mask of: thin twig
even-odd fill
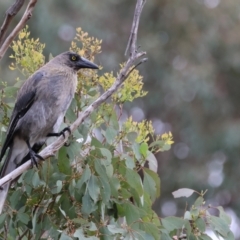
[[[146,58],[141,59],[147,53],[143,52],[139,52],[135,51],[131,53],[130,52],[130,56],[127,61],[124,67],[120,71],[113,85],[97,99],[83,111],[79,115],[75,122],[71,124],[70,128],[73,133],[87,117],[108,98],[118,89],[127,78],[133,69],[135,69],[137,66],[146,61]],[[62,136],[58,138],[51,144],[42,150],[39,154],[45,159],[49,157],[54,155],[64,144],[68,140],[69,134],[67,131],[65,134],[65,138]],[[31,167],[31,162],[30,160],[25,163],[1,179],[0,180],[0,186],[9,181],[13,180],[20,175],[25,171]],[[130,47],[132,49],[136,49],[136,37],[137,35],[139,19],[141,14],[138,14],[133,21],[135,21],[134,26],[133,33],[137,33],[134,35],[131,34],[130,38],[135,38],[132,40],[130,39],[131,44]],[[135,12],[140,12],[138,8],[142,7],[143,0],[137,0]],[[134,63],[141,58],[138,64]]]
[[[18,240],[22,240],[24,236],[28,233],[29,229],[27,229],[16,239]]]
[[[125,51],[125,55],[127,55],[128,51],[129,49],[130,51],[130,56],[137,52],[137,42],[136,44],[137,39],[137,35],[139,23],[140,18],[142,10],[146,2],[146,0],[140,0],[142,1],[137,1],[137,3],[134,14],[134,18],[133,21],[130,35],[127,46]]]
[[[6,221],[4,224],[4,239],[7,239],[8,237],[8,227]]]
[[[0,47],[4,39],[4,37],[8,28],[10,23],[16,14],[19,12],[23,5],[25,1],[26,0],[16,0],[15,3],[12,4],[6,12],[5,14],[5,18],[0,30]]]
[[[37,0],[30,0],[28,5],[21,19],[17,25],[5,40],[2,45],[0,49],[0,60],[2,59],[8,48],[14,39],[20,31],[25,25],[28,20],[32,17],[32,12],[37,2]]]

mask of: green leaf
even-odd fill
[[[119,196],[119,193],[118,192],[120,188],[120,183],[118,178],[116,177],[112,177],[110,182],[109,182],[111,190],[111,195],[115,197],[116,198],[120,197]]]
[[[51,190],[52,193],[55,194],[59,193],[62,189],[62,187],[63,185],[61,180],[58,180],[56,183],[56,187],[52,189]]]
[[[232,232],[230,230],[227,235],[226,240],[235,240],[235,238]]]
[[[156,184],[153,178],[145,171],[144,172],[144,177],[143,184],[145,193],[146,192],[150,195],[152,203],[153,202],[154,202],[156,198],[157,189],[156,188]]]
[[[152,152],[148,151],[147,152],[147,160],[149,165],[149,169],[155,172],[157,172],[158,168],[158,162],[155,156]]]
[[[58,159],[58,167],[60,172],[65,174],[67,175],[71,175],[71,168],[69,160],[67,157],[67,151],[65,147],[63,147],[59,150]]]
[[[79,189],[81,189],[82,185],[89,180],[91,176],[91,172],[88,165],[86,165],[86,166],[80,179],[80,180],[77,181],[76,187]]]
[[[139,209],[137,207],[130,203],[126,203],[122,205],[122,206],[124,210],[124,214],[126,218],[126,220],[128,224],[129,225],[130,225],[134,222],[138,220],[139,220],[140,216],[139,213]]]
[[[95,204],[97,201],[99,196],[100,190],[98,183],[98,180],[96,176],[92,175],[91,176],[88,183],[88,188],[87,186],[89,193],[90,196],[94,202]]]
[[[127,134],[127,138],[129,142],[134,143],[138,135],[136,132],[130,132],[128,133]]]
[[[41,181],[39,177],[38,172],[35,172],[32,178],[32,184],[34,188],[38,187],[41,183]]]
[[[220,233],[223,237],[227,237],[227,235],[230,230],[228,224],[222,219],[218,217],[214,216],[210,216],[209,219],[209,223],[216,232]]]
[[[140,152],[144,157],[145,158],[146,158],[148,150],[148,144],[144,142],[142,144],[141,142],[140,149],[139,147]]]
[[[143,192],[142,181],[138,173],[133,170],[129,169],[126,169],[126,173],[125,175],[127,183],[138,192],[140,198],[141,195],[142,197]]]
[[[0,215],[0,227],[1,229],[4,225],[7,214],[5,213],[4,213]]]
[[[26,184],[32,186],[32,180],[35,173],[35,169],[31,169],[27,171],[24,175],[23,179],[25,183]]]
[[[193,207],[190,212],[193,218],[194,219],[198,218],[200,213],[200,208]]]
[[[161,232],[160,239],[163,240],[172,240],[172,238],[168,235],[170,234],[162,233]]]
[[[70,122],[74,122],[76,119],[77,118],[75,112],[73,110],[73,106],[75,103],[74,102],[74,98],[73,100],[65,115],[65,116]]]
[[[132,146],[133,151],[135,156],[137,160],[140,160],[141,159],[140,146],[138,143],[134,143]]]
[[[12,218],[9,223],[9,232],[8,236],[9,234],[12,238],[10,239],[13,240],[17,239],[17,235],[18,235],[17,231],[17,227],[16,229],[14,222],[15,224],[15,222]]]
[[[30,218],[28,214],[24,213],[18,213],[17,215],[17,219],[23,223],[26,224],[29,222]]]
[[[99,230],[99,231],[101,235],[102,236],[104,237],[100,240],[115,240],[111,235],[111,233],[106,226],[102,226]],[[120,239],[115,239],[118,240]],[[99,238],[97,239],[99,240]]]
[[[48,182],[50,177],[51,177],[54,172],[56,172],[55,168],[54,170],[54,165],[52,164],[50,159],[48,159],[44,161],[40,169],[40,176],[43,181]]]
[[[202,218],[198,218],[195,222],[196,226],[201,232],[205,232],[206,228],[206,224],[204,220]]]
[[[121,228],[115,225],[107,225],[107,227],[110,233],[111,232],[113,234],[119,233],[122,234],[126,234],[127,232],[127,230],[123,228]]]
[[[112,144],[114,140],[117,135],[117,131],[113,128],[112,127],[108,127],[105,133],[106,141],[110,144]]]
[[[10,198],[11,208],[16,208],[16,207],[18,204],[21,197],[22,193],[20,189],[16,190],[15,190],[13,194],[12,194]]]
[[[101,142],[97,139],[93,137],[91,141],[91,145],[96,147],[97,148],[101,148],[103,146]]]
[[[204,201],[203,196],[202,198],[201,196],[197,198],[193,205],[196,207],[199,207],[203,205],[204,203]]]
[[[195,238],[195,235],[192,233],[190,233],[188,237],[188,240],[198,240],[196,236]]]
[[[4,91],[7,97],[11,97],[15,95],[16,95],[17,91],[18,91],[18,87],[8,86],[10,87],[6,87],[5,86]]]
[[[60,208],[67,214],[65,215],[69,217],[70,218],[75,218],[76,216],[76,210],[74,205],[73,205],[69,195],[68,192],[64,192],[64,193],[59,196],[61,196],[58,203],[60,203],[57,205],[62,207]]]
[[[135,162],[133,158],[127,155],[124,156],[125,159],[126,167],[133,170],[136,166],[135,167]]]
[[[77,192],[77,194],[81,191],[76,191],[77,187],[76,189],[76,180],[74,179],[72,179],[69,184],[68,186],[70,186],[68,188],[70,196],[73,198],[77,197],[75,196],[75,192]]]
[[[153,239],[158,239],[159,237],[159,229],[155,224],[148,222],[144,222],[143,224],[145,232],[149,233],[150,234],[155,238]]]
[[[73,236],[79,239],[80,240],[97,240],[100,239],[94,236],[89,237],[85,237],[83,230],[83,229],[80,228],[76,230]]]
[[[88,190],[84,196],[83,195],[82,202],[82,206],[81,210],[82,214],[87,215],[87,216],[97,208],[97,207],[94,203],[90,196]]]
[[[62,233],[60,239],[58,240],[72,240],[72,238],[68,236],[64,233]]]
[[[188,211],[187,210],[184,214],[184,219],[191,220],[192,220],[192,217],[190,212]]]
[[[101,164],[101,160],[96,159],[94,162],[95,169],[99,175],[100,176],[106,176],[106,171],[105,167]]]
[[[104,176],[99,176],[99,182],[101,186],[100,189],[101,197],[102,199],[105,204],[108,204],[109,201],[111,196],[111,190],[110,185],[107,178],[103,175]]]
[[[231,217],[227,214],[226,213],[223,208],[223,207],[220,206],[216,208],[220,211],[218,212],[220,212],[219,217],[222,219],[229,225],[231,224]]]
[[[199,238],[201,240],[212,240],[212,238],[211,238],[207,235],[206,234],[202,234]]]
[[[75,159],[76,156],[79,156],[79,154],[81,150],[82,142],[78,143],[80,142],[75,141],[74,142],[70,142],[72,143],[66,148],[67,155],[71,160]]]
[[[170,232],[174,230],[182,229],[186,224],[186,220],[176,217],[170,216],[171,217],[162,218],[161,220],[162,224],[166,230],[168,230]]]
[[[106,159],[108,163],[111,163],[112,158],[112,154],[111,153],[108,149],[104,148],[100,148],[101,153]]]
[[[147,168],[143,168],[143,171],[147,173],[154,181],[156,186],[156,198],[160,196],[160,179],[158,174]]]

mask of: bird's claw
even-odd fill
[[[69,133],[70,134],[71,134],[71,130],[70,127],[65,127],[60,133],[59,131],[59,135],[62,135],[65,139],[65,132],[68,131]]]
[[[40,160],[44,161],[44,158],[37,154],[33,151],[30,151],[31,165],[33,168],[34,164],[38,169],[38,165],[37,158]]]

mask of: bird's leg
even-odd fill
[[[71,134],[71,129],[68,127],[65,128],[61,131],[58,133],[50,133],[46,136],[49,137],[58,137],[62,135],[65,139],[65,131],[66,131],[70,132],[68,133]],[[65,148],[66,147],[70,146],[70,143],[64,143]]]
[[[26,142],[29,149],[29,154],[31,159],[32,165],[33,166],[35,165],[37,168],[38,166],[36,159],[37,158],[41,160],[44,160],[41,156],[36,153],[31,147],[29,141],[27,140]]]
[[[64,128],[63,130],[58,133],[49,133],[48,132],[47,137],[58,137],[62,135],[65,139],[65,131],[66,131],[70,132],[68,133],[71,134],[71,129],[68,127]]]

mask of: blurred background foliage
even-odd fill
[[[236,239],[240,239],[239,227],[240,207],[239,194],[240,184],[238,180],[240,176],[240,111],[239,107],[240,97],[240,3],[236,0],[180,0],[148,0],[144,9],[140,24],[138,41],[142,49],[147,52],[149,60],[139,68],[144,77],[144,90],[149,92],[145,97],[134,101],[125,107],[125,115],[132,116],[136,122],[145,119],[152,120],[156,135],[171,131],[174,137],[174,144],[171,150],[157,155],[159,162],[159,174],[162,182],[161,198],[153,205],[159,216],[178,215],[183,215],[186,203],[185,199],[173,199],[171,192],[179,188],[186,187],[195,189],[199,191],[208,189],[206,196],[208,203],[214,205],[222,205],[234,219],[233,230],[235,229]],[[47,60],[50,53],[55,55],[68,49],[71,41],[75,35],[75,28],[80,27],[91,35],[103,40],[102,45],[102,53],[96,58],[95,62],[103,66],[104,71],[117,71],[120,63],[125,61],[124,54],[131,26],[135,2],[127,0],[77,1],[51,0],[53,1],[38,1],[32,19],[28,22],[31,35],[47,45],[44,51]],[[10,49],[4,58],[0,71],[1,80],[9,82],[17,77],[8,68],[10,61],[8,57],[11,53]],[[4,19],[4,12],[13,1],[1,0],[0,5],[0,14]],[[23,11],[23,9],[13,21],[12,26],[17,23]]]

